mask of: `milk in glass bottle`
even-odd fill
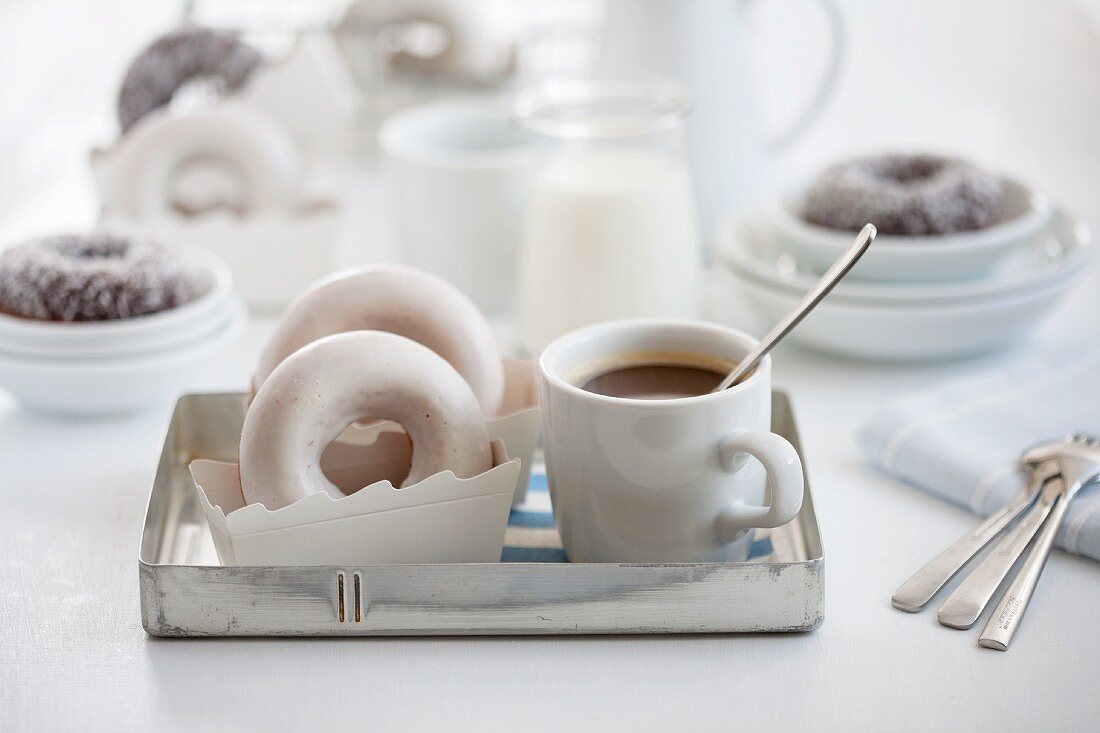
[[[691,106],[688,93],[681,85],[662,79],[590,79],[550,81],[521,95],[516,107],[520,121],[538,136],[542,154],[527,207],[520,261],[518,316],[519,335],[524,348],[534,355],[562,333],[599,321],[632,317],[696,317],[701,303],[701,251],[692,192],[682,147],[682,123]]]

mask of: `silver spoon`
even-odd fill
[[[718,392],[738,383],[754,369],[762,358],[815,308],[848,273],[864,254],[877,235],[877,228],[869,223],[863,227],[848,250],[834,262],[822,277],[801,300],[722,381],[712,392]]]

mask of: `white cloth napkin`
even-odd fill
[[[1034,443],[1078,432],[1100,436],[1100,338],[1091,338],[1085,346],[1066,347],[1025,357],[1005,367],[949,383],[885,408],[858,432],[857,441],[870,460],[888,474],[986,517],[1008,502],[1024,485],[1027,475],[1017,467],[1017,459],[1023,450]],[[1055,543],[1066,551],[1100,560],[1100,486],[1084,489],[1071,504]]]

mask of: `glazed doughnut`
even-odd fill
[[[440,471],[450,470],[459,478],[471,478],[492,468],[491,448],[481,408],[467,383],[443,358],[424,346],[402,336],[378,331],[360,331],[331,335],[313,342],[282,361],[261,387],[245,417],[241,438],[239,466],[243,497],[247,503],[263,503],[269,511],[285,507],[310,494],[322,491],[337,499],[345,495],[323,474],[320,465],[323,450],[353,421],[369,418],[400,423],[412,442],[412,468],[401,487],[410,486]]]
[[[57,321],[97,321],[130,318],[160,312],[195,300],[213,287],[213,275],[165,247],[109,234],[85,235],[59,235],[31,241],[5,250],[0,256],[0,312],[21,317]]]
[[[468,383],[486,415],[495,415],[503,399],[504,375],[502,359],[491,327],[474,303],[447,281],[428,273],[402,266],[384,265],[339,273],[316,284],[294,301],[262,353],[252,385],[254,395],[279,364],[302,346],[327,335],[356,330],[377,330],[404,336],[426,346],[449,362]]]
[[[169,104],[178,90],[191,82],[205,80],[213,81],[221,92],[232,92],[242,87],[261,63],[262,57],[256,49],[240,40],[235,33],[198,28],[189,28],[167,34],[159,38],[141,52],[134,60],[124,76],[118,99],[118,117],[123,133],[151,111]]]
[[[1001,205],[1002,185],[997,177],[959,159],[925,155],[885,155],[858,159],[827,169],[808,190],[802,214],[806,222],[829,228],[857,232],[868,222],[875,224],[880,234],[917,236],[946,234],[982,229],[994,223]]]
[[[109,155],[100,155],[104,162],[98,173],[102,204],[106,209],[141,220],[192,213],[203,213],[201,209],[189,212],[188,196],[181,189],[181,183],[197,175],[212,174],[226,180],[206,191],[207,204],[216,203],[243,216],[266,209],[292,206],[296,200],[302,173],[301,154],[289,133],[271,117],[244,104],[227,102],[213,109],[192,110],[185,114],[153,114],[138,123]],[[231,194],[218,201],[218,191]]]

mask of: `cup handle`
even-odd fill
[[[749,528],[765,528],[776,527],[791,521],[800,512],[805,487],[803,469],[799,455],[793,446],[783,437],[767,431],[739,429],[718,443],[718,459],[725,472],[734,473],[742,469],[750,455],[761,462],[766,470],[771,504],[760,506],[736,502],[721,511],[715,520],[719,540],[724,543],[733,542],[742,530]]]

